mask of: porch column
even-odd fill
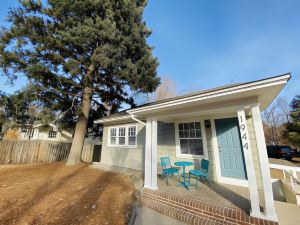
[[[146,133],[145,154],[145,161],[144,182],[144,187],[147,188],[155,190],[157,189],[157,120],[147,119],[146,124]]]
[[[251,106],[251,110],[256,139],[259,159],[261,171],[263,188],[265,203],[265,215],[269,220],[278,221],[275,208],[273,196],[272,184],[269,166],[269,162],[268,159],[265,139],[262,122],[260,110],[259,105]]]
[[[261,212],[260,211],[259,200],[259,196],[257,187],[256,178],[253,160],[250,141],[249,136],[245,114],[244,108],[239,108],[241,109],[237,109],[237,111],[239,126],[242,144],[243,154],[244,152],[245,163],[247,174],[249,190],[250,194],[251,208],[251,216],[259,218],[263,218],[263,216]]]
[[[152,168],[151,173],[152,171],[151,178],[151,188],[152,190],[156,190],[158,189],[157,186],[157,122],[156,120],[152,120],[152,132],[151,153],[151,166]]]

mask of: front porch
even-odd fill
[[[269,221],[276,224],[277,218],[275,210],[270,174],[264,140],[259,104],[254,102],[250,103],[242,99],[232,105],[227,102],[220,103],[200,108],[185,108],[184,112],[171,110],[166,117],[162,115],[154,117],[147,118],[145,125],[146,129],[145,158],[144,195],[147,199],[144,204],[155,209],[167,206],[173,208],[172,212],[177,209],[181,210],[183,214],[198,216],[214,221],[215,216],[221,224],[225,221],[235,224],[253,224],[257,221]],[[212,184],[210,188],[202,184],[198,190],[192,187],[188,190],[182,187],[177,187],[174,183],[168,187],[157,175],[161,173],[160,160],[161,156],[170,156],[173,165],[179,161],[188,161],[193,163],[190,169],[198,169],[202,159],[206,159],[210,161],[209,178]],[[186,132],[191,133],[197,133],[197,129],[201,130],[199,135],[202,145],[202,150],[194,146],[190,151],[199,151],[201,155],[189,155],[182,151],[183,147],[180,138],[180,131],[185,132],[185,125],[193,127]],[[175,148],[168,149],[160,145],[162,133],[158,134],[158,125],[162,122],[175,125]],[[225,164],[223,155],[220,138],[226,137],[225,144],[232,140],[230,146],[235,145],[238,152],[231,152],[232,155],[240,154],[229,163],[234,165],[236,174],[229,172],[229,177],[224,172]],[[223,127],[219,131],[216,123],[222,120],[227,121],[227,125],[234,121],[235,126]],[[221,136],[223,132],[228,132],[229,128],[231,137]],[[211,212],[210,208],[217,209],[216,214]]]

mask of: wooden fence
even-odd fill
[[[36,163],[51,162],[66,161],[71,147],[71,143],[67,142],[48,141],[38,140],[4,140],[0,142],[0,164],[23,164]],[[85,144],[82,153],[82,161],[87,162],[99,162],[101,155],[101,145]]]

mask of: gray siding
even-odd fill
[[[145,127],[141,124],[132,123],[137,125],[137,148],[109,147],[107,146],[108,128],[107,126],[104,127],[103,136],[103,140],[101,160],[102,162],[113,165],[142,170],[144,169],[145,136]],[[158,169],[158,173],[161,173],[160,157],[165,156],[169,156],[173,165],[175,161],[180,161],[184,160],[193,162],[195,164],[193,166],[187,167],[187,172],[191,169],[199,169],[200,165],[200,160],[196,159],[189,159],[177,158],[176,155],[175,127],[174,123],[168,123],[158,122],[158,140],[157,138],[158,146],[158,152],[157,159],[158,163],[157,167]],[[260,166],[258,153],[257,149],[253,123],[252,117],[247,117],[247,123],[254,164],[255,171],[257,179],[257,184],[259,189],[262,189],[262,184]],[[216,171],[216,166],[215,159],[213,151],[212,134],[211,127],[205,128],[207,141],[208,153],[208,158],[210,162],[209,171],[209,178],[213,180],[217,180]]]
[[[254,128],[253,121],[252,117],[247,117],[247,124],[249,135],[250,142],[252,153],[253,160],[255,172],[258,189],[262,189],[262,179],[260,165],[258,152],[257,145]]]
[[[162,170],[161,168],[160,161],[160,157],[167,156],[169,156],[172,164],[176,161],[176,151],[175,132],[175,127],[174,123],[168,123],[170,124],[159,122],[158,125],[158,154],[157,158],[158,164],[158,171],[160,174]]]
[[[200,167],[201,160],[197,159],[185,159],[176,157],[176,151],[175,130],[175,124],[171,123],[172,124],[159,123],[158,130],[158,170],[161,174],[160,157],[164,156],[168,156],[171,158],[172,164],[174,164],[174,162],[185,160],[183,161],[188,161],[193,162],[194,165],[186,168],[187,172],[188,171],[192,169],[199,169]],[[209,171],[209,175],[210,179],[215,180],[216,178],[215,164],[214,161],[212,145],[212,137],[211,128],[205,128],[208,148],[208,157],[210,162]]]
[[[103,132],[103,140],[101,160],[102,162],[113,165],[142,170],[144,169],[144,163],[145,141],[145,129],[143,125],[137,123],[138,129],[137,144],[137,148],[107,147],[108,135],[108,126],[105,126]],[[188,167],[187,170],[192,169],[199,169],[200,165],[200,160],[196,159],[187,159],[177,158],[176,155],[175,127],[174,123],[168,123],[158,122],[158,137],[157,141],[158,147],[157,151],[158,151],[157,159],[158,163],[157,167],[158,169],[158,173],[161,173],[160,157],[165,156],[169,156],[173,165],[177,161],[187,160],[193,162],[195,166]],[[211,129],[206,127],[206,131],[208,150],[208,154],[210,162],[209,175],[211,179],[216,179],[212,143],[211,137],[212,137]]]
[[[108,164],[118,166],[141,170],[144,168],[144,152],[145,134],[145,130],[144,126],[140,124],[132,123],[137,125],[137,147],[135,148],[113,147],[108,147],[108,127],[110,126],[104,126],[103,135],[103,140],[101,156],[101,161]]]
[[[208,149],[208,158],[210,162],[209,167],[209,178],[216,181],[217,180],[216,169],[215,157],[214,156],[213,147],[212,132],[211,127],[207,128],[206,129],[207,147]]]

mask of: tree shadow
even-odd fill
[[[210,181],[210,189],[212,190],[222,197],[241,209],[245,212],[250,215],[251,205],[250,200],[244,196],[240,195],[242,194],[237,193],[238,191],[231,190],[225,186],[213,181]]]
[[[27,200],[18,206],[16,211],[4,211],[1,216],[3,219],[0,218],[0,224],[10,224],[10,222],[12,218],[14,219],[14,223],[17,224],[22,218],[25,214],[27,214],[30,209],[42,201],[44,197],[53,193],[63,186],[63,185],[75,176],[77,175],[80,170],[89,166],[89,164],[84,164],[75,170],[73,172],[62,178],[59,178],[59,183],[50,188],[51,184],[51,183],[55,183],[57,181],[51,179],[58,171],[60,169],[59,167],[55,167],[56,169],[52,171],[51,175],[49,175],[49,179],[43,184],[37,188],[35,192],[30,199]],[[4,208],[12,208],[12,207],[16,208],[14,205],[8,203],[8,204],[3,207]]]
[[[105,212],[108,214],[102,219],[109,221],[109,224],[115,224],[109,214],[117,213],[112,210],[114,210],[113,205],[114,199],[118,198],[118,193],[114,193],[113,195],[108,196],[104,196],[104,193],[110,188],[110,184],[113,180],[113,185],[122,186],[123,184],[118,179],[119,174],[109,172],[105,172],[100,176],[96,179],[95,179],[93,183],[89,184],[89,187],[85,194],[84,194],[78,199],[68,206],[62,209],[60,213],[61,216],[55,220],[51,221],[49,225],[63,224],[67,224],[78,225],[84,222],[74,215],[77,215],[79,210],[78,206],[81,206],[80,210],[80,214],[86,215],[84,218],[95,217],[95,210],[100,210],[96,203],[101,197],[108,197],[109,201],[106,206],[107,208]],[[98,185],[104,182],[105,180],[105,186],[95,194],[95,190],[100,186]],[[81,207],[87,203],[91,204],[88,207]],[[90,203],[94,201],[95,207],[93,210],[93,204]],[[124,215],[126,220],[128,218]]]

